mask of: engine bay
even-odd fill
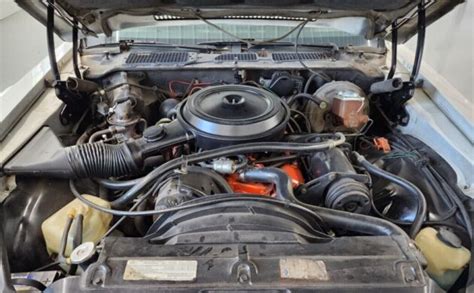
[[[351,290],[426,291],[433,279],[444,289],[455,288],[465,282],[472,230],[452,168],[424,143],[397,130],[392,121],[407,119],[394,101],[402,100],[407,84],[399,78],[386,79],[381,67],[385,60],[385,52],[325,47],[303,53],[307,69],[300,69],[301,58],[283,49],[220,54],[178,51],[158,51],[120,44],[118,51],[90,47],[82,52],[83,76],[69,77],[62,86],[69,101],[57,116],[64,126],[45,126],[2,168],[5,176],[15,176],[16,187],[2,204],[10,224],[4,230],[10,265],[13,272],[57,271],[53,288],[66,292],[115,290],[124,291],[235,289]],[[439,252],[448,255],[452,262],[436,259]]]

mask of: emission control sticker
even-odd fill
[[[325,263],[320,260],[307,259],[299,258],[284,258],[280,260],[280,275],[282,279],[310,280],[314,280],[325,281],[330,280],[327,272]]]
[[[124,280],[145,280],[168,281],[193,281],[196,279],[197,271],[197,260],[145,260],[141,259],[139,260],[128,260],[123,277]]]

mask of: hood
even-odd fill
[[[422,0],[135,0],[131,1],[123,0],[57,0],[54,5],[58,16],[55,20],[55,32],[64,40],[71,40],[71,25],[73,18],[81,24],[83,35],[94,35],[103,34],[110,36],[113,31],[131,27],[152,24],[157,21],[162,21],[180,19],[197,19],[197,16],[208,19],[233,18],[246,18],[253,17],[284,20],[293,19],[330,19],[346,17],[365,17],[368,22],[365,33],[366,38],[371,39],[375,37],[389,37],[388,27],[397,19],[402,24],[399,29],[399,43],[403,43],[417,32],[417,19],[415,11]],[[430,24],[451,10],[465,0],[454,0],[432,1],[428,0],[426,6],[426,25]],[[46,23],[46,4],[52,1],[24,0],[16,0],[17,4],[45,25]]]

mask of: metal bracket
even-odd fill
[[[406,102],[413,97],[416,86],[416,79],[420,70],[424,47],[426,27],[426,21],[425,0],[422,0],[418,7],[418,32],[416,52],[413,66],[409,81],[403,82],[403,85],[401,89],[393,92],[376,96],[379,107],[383,113],[381,114],[393,125],[407,125],[410,117],[404,106]],[[397,32],[398,28],[395,21],[392,27],[392,64],[387,79],[392,78],[396,70],[397,54]]]
[[[84,102],[85,98],[78,92],[74,92],[68,89],[66,81],[57,80],[53,82],[53,86],[55,89],[56,96],[65,104],[60,113],[60,119],[62,124],[66,125],[75,121],[78,121],[86,109],[88,105]]]
[[[55,15],[54,0],[50,0],[47,10],[47,38],[48,54],[50,61],[50,65],[54,80],[52,84],[55,89],[56,96],[65,104],[60,113],[60,122],[65,125],[78,120],[82,115],[88,104],[84,102],[85,98],[81,93],[72,91],[68,89],[66,81],[62,81],[56,60],[54,38],[54,19]],[[73,60],[77,53],[77,28],[75,28],[75,38],[76,38],[73,50]],[[77,67],[77,59],[74,62],[75,71],[79,71]],[[80,75],[80,71],[75,73]]]

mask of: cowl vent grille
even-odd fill
[[[224,54],[220,55],[215,58],[215,61],[221,62],[228,61],[236,61],[234,60],[241,61],[256,61],[257,59],[257,55],[254,53],[231,53],[227,54]]]
[[[139,53],[131,53],[126,60],[125,64],[164,64],[183,63],[187,63],[189,56],[188,52],[141,52]]]
[[[320,60],[329,59],[335,56],[332,52],[301,52],[297,54],[293,52],[278,52],[276,53],[272,53],[272,57],[273,61],[277,62],[281,62],[296,61],[299,59],[298,56],[299,55],[301,60]]]

